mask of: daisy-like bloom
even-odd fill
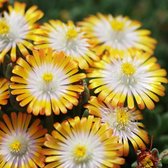
[[[122,147],[122,145],[118,143],[118,138],[112,135],[112,129],[108,128],[107,124],[101,124],[100,118],[94,118],[92,115],[87,118],[81,118],[81,120],[78,116],[73,119],[69,119],[68,121],[64,121],[62,124],[58,123],[54,124],[55,129],[52,133],[52,135],[46,134],[46,140],[44,144],[48,149],[44,149],[44,153],[46,156],[46,164],[45,168],[103,168],[119,168],[123,163],[124,165],[124,160],[121,156],[120,150]]]
[[[44,134],[45,135],[47,131],[48,130],[44,129],[43,128],[41,124],[40,126],[40,121],[41,120],[37,119],[31,124],[30,125],[31,119],[31,115],[20,112],[19,111],[18,115],[14,112],[11,113],[11,118],[7,117],[9,116],[5,114],[3,116],[3,121],[0,121],[0,167],[3,168],[33,168],[44,167],[44,162],[45,158],[42,152],[42,147],[45,140]]]
[[[28,105],[27,109],[28,113],[33,113],[34,115],[43,114],[50,115],[52,111],[57,115],[61,112],[66,113],[68,109],[72,109],[73,105],[78,105],[78,99],[79,95],[85,88],[80,84],[80,80],[81,80],[87,76],[83,73],[78,73],[78,67],[77,63],[73,61],[70,57],[66,57],[63,53],[54,53],[49,49],[40,50],[34,50],[32,55],[28,55],[25,61],[23,58],[19,58],[16,63],[17,65],[13,68],[12,72],[15,75],[11,77],[12,84],[10,86],[13,90],[10,92],[14,95],[17,95],[16,100],[20,102],[20,106]]]
[[[14,2],[14,7],[10,6],[8,7],[9,13],[5,11],[2,17],[0,17],[0,62],[3,62],[6,53],[10,51],[10,54],[12,61],[16,61],[16,53],[17,48],[19,49],[23,56],[28,54],[28,49],[31,50],[33,49],[33,45],[32,42],[36,36],[37,35],[33,35],[33,32],[37,26],[35,23],[38,20],[43,16],[43,13],[39,10],[37,10],[37,6],[33,6],[26,11],[25,12],[26,4],[24,3]]]
[[[9,0],[0,0],[0,8],[2,8],[4,3],[8,1]]]
[[[135,150],[139,148],[143,150],[147,149],[145,143],[149,143],[148,135],[146,131],[144,129],[144,125],[139,121],[143,119],[143,117],[140,111],[138,110],[133,109],[131,110],[125,107],[113,107],[109,104],[104,103],[96,98],[97,97],[91,97],[89,101],[89,104],[85,105],[86,108],[88,108],[90,114],[94,115],[101,118],[102,122],[104,122],[108,124],[110,128],[114,129],[113,135],[119,137],[119,143],[123,143],[123,151],[125,156],[127,156],[129,152],[129,141],[131,142]]]
[[[97,14],[89,17],[84,19],[84,21],[79,23],[79,24],[86,33],[87,38],[90,39],[90,43],[95,46],[95,50],[97,54],[101,54],[106,50],[112,51],[113,53],[115,52],[119,52],[131,50],[134,48],[140,49],[151,53],[155,47],[156,43],[156,40],[150,37],[150,31],[145,29],[140,29],[141,27],[141,23],[135,20],[132,20],[127,17],[120,16],[114,17],[110,15]]]
[[[146,107],[151,110],[154,109],[155,105],[154,102],[159,102],[159,96],[164,96],[165,87],[161,83],[167,83],[166,74],[166,70],[160,68],[160,65],[156,63],[157,59],[153,57],[148,53],[146,53],[135,50],[134,52],[130,53],[126,53],[122,59],[120,56],[117,58],[104,56],[101,61],[94,63],[93,68],[89,68],[87,76],[90,78],[94,78],[89,81],[90,82],[89,89],[95,89],[94,93],[98,94],[99,99],[105,102],[110,103],[114,106],[120,105],[128,106],[128,108],[133,109],[135,106],[135,101],[140,109],[142,109]],[[127,105],[123,104],[127,102]]]
[[[45,23],[37,32],[42,37],[36,38],[35,44],[38,44],[37,48],[47,48],[47,47],[51,48],[56,52],[64,52],[67,56],[71,57],[76,61],[78,62],[80,68],[82,69],[86,69],[90,66],[89,65],[93,63],[93,61],[100,59],[91,51],[90,46],[88,42],[88,39],[84,37],[84,33],[77,27],[71,21],[66,24],[58,20],[50,20],[49,23]]]
[[[0,108],[1,110],[1,105],[6,105],[8,101],[9,95],[9,88],[8,84],[9,86],[8,80],[4,78],[0,78]]]

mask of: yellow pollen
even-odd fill
[[[76,146],[73,152],[74,156],[76,160],[81,161],[85,159],[87,152],[86,146],[82,145],[77,145],[79,146]]]
[[[67,39],[72,39],[76,37],[77,37],[78,34],[76,30],[71,28],[71,29],[68,30],[66,34]]]
[[[127,125],[127,124],[129,121],[129,116],[127,112],[125,111],[127,110],[122,109],[118,109],[117,112],[117,120],[118,124],[123,125]]]
[[[111,21],[111,25],[114,30],[117,31],[122,31],[124,27],[124,23],[120,21],[116,20],[112,20],[114,21]]]
[[[8,33],[9,31],[9,27],[5,20],[0,20],[0,35],[4,35]]]
[[[136,70],[134,66],[130,63],[126,62],[127,63],[123,63],[121,67],[122,69],[122,71],[124,74],[129,76],[134,74]]]
[[[22,145],[21,145],[20,141],[16,140],[15,141],[11,143],[9,147],[10,147],[11,152],[20,152],[21,148]]]
[[[44,73],[43,76],[43,80],[46,82],[51,82],[53,79],[53,74],[51,73]]]

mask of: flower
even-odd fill
[[[0,105],[5,105],[7,104],[9,96],[9,91],[8,88],[9,90],[8,84],[9,84],[7,79],[3,78],[0,78]],[[1,110],[1,106],[0,107]]]
[[[25,12],[26,5],[24,3],[14,2],[14,7],[10,6],[8,7],[9,13],[5,11],[3,14],[3,17],[0,17],[0,62],[3,62],[5,56],[10,50],[10,55],[13,62],[17,61],[16,60],[16,53],[17,48],[19,49],[22,54],[24,56],[28,54],[28,49],[32,50],[33,49],[33,45],[31,41],[33,41],[36,37],[37,36],[33,34],[33,32],[37,26],[35,23],[38,20],[43,16],[43,13],[39,10],[37,10],[37,6],[33,6],[30,8]]]
[[[167,79],[165,78],[166,74],[166,70],[160,69],[160,65],[156,63],[157,59],[153,57],[148,53],[146,53],[135,50],[135,51],[131,53],[127,53],[121,58],[115,58],[111,56],[107,58],[107,56],[103,57],[101,61],[94,63],[93,68],[89,68],[87,76],[90,78],[94,78],[89,81],[90,82],[89,89],[95,89],[93,93],[99,93],[98,98],[108,103],[112,103],[112,106],[123,105],[127,100],[127,104],[128,108],[133,109],[135,106],[135,101],[140,109],[142,109],[146,107],[151,110],[155,107],[154,101],[156,102],[160,101],[158,96],[164,96],[165,87],[161,83],[167,83]]]
[[[8,1],[9,0],[0,0],[0,8],[2,8],[4,3]]]
[[[146,145],[143,143],[149,143],[148,135],[146,131],[144,129],[144,125],[139,121],[143,119],[143,117],[140,111],[135,109],[131,110],[125,107],[113,107],[109,104],[104,103],[93,96],[93,97],[90,98],[89,102],[90,103],[84,106],[88,109],[90,114],[94,115],[98,117],[101,117],[102,122],[104,122],[108,124],[110,128],[114,129],[113,135],[119,137],[119,143],[123,143],[123,151],[125,156],[127,156],[129,152],[129,141],[131,142],[135,150],[136,150],[141,147],[142,151],[146,149]]]
[[[34,115],[43,114],[50,115],[52,111],[57,115],[61,112],[66,113],[68,109],[72,109],[73,105],[78,105],[78,100],[79,94],[84,90],[83,86],[78,82],[87,76],[83,73],[78,73],[78,66],[71,58],[67,57],[62,53],[58,54],[59,53],[53,53],[50,49],[43,50],[34,50],[32,55],[28,55],[25,60],[20,57],[17,61],[12,71],[14,75],[10,78],[12,82],[10,86],[13,90],[10,92],[14,95],[17,95],[16,100],[20,102],[20,106],[28,105],[27,109],[28,113],[33,113]]]
[[[58,167],[71,168],[98,168],[103,167],[112,168],[110,167],[119,168],[123,163],[124,165],[124,160],[121,156],[120,149],[122,145],[118,143],[118,138],[112,135],[112,130],[108,128],[106,124],[101,124],[100,119],[98,118],[94,118],[92,115],[87,118],[84,117],[80,119],[78,116],[73,119],[69,119],[60,124],[58,122],[54,124],[55,129],[52,133],[52,135],[46,134],[46,140],[44,144],[47,148],[43,150],[46,157],[46,164],[45,168],[54,168]]]
[[[117,51],[117,52],[121,53],[122,51],[126,51],[131,50],[134,48],[140,49],[151,53],[155,47],[156,43],[156,40],[150,37],[150,31],[145,29],[140,29],[141,25],[141,23],[135,20],[132,20],[127,17],[120,16],[114,17],[111,15],[105,15],[98,13],[100,14],[90,16],[90,17],[84,19],[84,21],[77,23],[81,26],[82,30],[86,32],[86,36],[89,40],[91,38],[90,43],[95,46],[95,50],[98,54],[102,54],[105,50],[109,50],[113,53]]]
[[[64,52],[67,56],[71,57],[76,61],[78,62],[80,68],[83,69],[87,69],[91,63],[92,64],[94,60],[99,60],[98,56],[97,56],[91,51],[90,47],[91,47],[88,42],[88,39],[84,37],[84,33],[77,27],[71,21],[66,24],[58,20],[50,20],[49,23],[45,23],[40,29],[40,30],[35,31],[42,37],[36,38],[35,44],[37,44],[37,48],[47,48],[47,47],[51,48],[56,52]]]
[[[46,129],[43,129],[39,119],[37,119],[31,124],[30,125],[32,115],[19,112],[17,115],[14,111],[11,114],[11,120],[6,113],[3,116],[3,121],[0,121],[0,166],[3,167],[7,167],[14,168],[18,167],[20,168],[31,167],[33,168],[44,167],[44,162],[45,158],[43,154],[42,153],[42,146],[44,142],[45,138],[44,137],[45,133],[47,132]]]
[[[160,163],[161,159],[162,161],[161,154],[159,156],[159,152],[156,148],[152,148],[154,149],[142,150],[140,151],[139,149],[137,152],[137,167],[135,168],[141,168],[145,167],[144,168],[148,167],[150,168],[155,167],[153,168],[157,167],[155,168],[159,167],[163,167],[159,165],[161,165],[161,161]]]

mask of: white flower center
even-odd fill
[[[125,129],[125,128],[128,124],[130,121],[130,117],[129,119],[130,116],[128,112],[123,108],[119,108],[118,110],[117,108],[116,117],[117,127],[120,129]]]
[[[12,152],[10,153],[16,156],[20,155],[24,155],[26,152],[28,148],[26,147],[28,147],[28,143],[27,139],[26,139],[23,137],[20,136],[12,138],[8,144],[9,151]]]
[[[88,43],[86,38],[83,38],[83,33],[80,32],[79,33],[77,28],[73,27],[72,28],[67,26],[68,27],[59,27],[58,25],[57,29],[53,30],[49,35],[49,39],[51,48],[52,48],[57,52],[63,52],[67,55],[76,58],[84,55],[88,52],[89,48],[89,43]]]
[[[81,168],[85,167],[89,168],[90,167],[100,167],[101,163],[102,162],[103,162],[105,154],[104,151],[104,144],[103,144],[98,136],[91,133],[86,132],[82,132],[78,133],[74,132],[74,133],[71,137],[67,137],[65,143],[61,144],[61,147],[60,152],[62,156],[60,160],[61,164],[62,163],[68,164],[66,165],[72,164],[71,168],[72,167],[77,168]]]
[[[43,77],[43,80],[47,83],[51,82],[53,79],[53,74],[51,73],[44,73],[42,79]]]
[[[66,91],[67,87],[67,84],[69,84],[69,81],[66,75],[63,70],[62,70],[58,67],[53,65],[53,63],[45,63],[41,65],[34,67],[32,71],[30,71],[28,79],[27,78],[28,83],[27,87],[33,95],[39,99],[40,100],[44,98],[42,97],[46,97],[46,98],[49,102],[51,97],[54,98],[54,96],[57,100],[62,94],[62,92]]]
[[[124,62],[126,63],[122,63],[121,66],[121,75],[120,79],[121,77],[121,82],[124,84],[129,85],[127,86],[135,84],[136,82],[134,75],[136,71],[136,69],[134,65],[128,62]]]
[[[75,162],[78,163],[85,162],[91,158],[91,154],[89,154],[88,149],[89,148],[85,145],[77,144],[74,148],[72,153],[74,154],[72,154]]]
[[[126,108],[117,108],[117,106],[114,110],[113,108],[109,106],[108,108],[102,107],[101,106],[100,110],[102,113],[102,121],[107,123],[111,126],[109,127],[115,128],[119,131],[120,130],[125,130],[129,127],[132,117],[128,111],[128,109]]]
[[[110,127],[114,130],[114,135],[119,137],[120,141],[122,141],[122,138],[128,137],[128,138],[133,136],[134,134],[139,132],[138,127],[136,120],[136,115],[135,117],[134,111],[130,111],[126,108],[122,107],[116,107],[115,109],[110,106],[108,108],[102,107],[100,109],[102,116],[102,121],[108,123]]]
[[[124,75],[129,76],[133,75],[135,73],[136,69],[135,68],[131,63],[127,62],[125,64],[124,62],[121,66],[122,71]]]
[[[67,39],[70,40],[71,40],[77,37],[78,34],[76,30],[74,29],[69,29],[66,34]]]
[[[6,11],[4,14],[4,20],[1,20],[0,23],[0,41],[2,41],[4,46],[9,45],[10,42],[12,46],[13,43],[18,43],[23,41],[23,40],[26,36],[29,30],[29,26],[27,22],[23,16],[13,11],[13,12],[9,14]],[[1,51],[1,46],[0,49]],[[1,36],[2,35],[4,36]]]
[[[124,50],[134,46],[137,42],[138,41],[138,37],[136,33],[134,33],[134,26],[128,26],[131,24],[130,21],[117,20],[115,19],[111,21],[104,19],[102,19],[95,24],[94,29],[94,34],[99,40],[101,45],[103,43],[106,45],[118,50]]]
[[[124,24],[123,22],[117,20],[113,20],[112,22],[111,20],[111,26],[113,30],[118,31],[122,31],[123,30],[125,25]]]

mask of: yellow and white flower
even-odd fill
[[[0,108],[1,110],[1,105],[6,105],[8,101],[9,95],[9,84],[8,80],[4,78],[0,78]]]
[[[88,44],[88,39],[84,37],[84,33],[82,32],[81,32],[80,28],[75,26],[71,21],[66,24],[58,20],[50,20],[49,23],[45,23],[40,29],[36,31],[42,37],[36,38],[35,44],[37,44],[37,48],[47,48],[47,47],[51,48],[56,52],[62,52],[68,56],[73,58],[74,60],[78,62],[80,68],[83,69],[87,69],[92,62],[99,59],[91,50],[90,47],[91,47],[89,43]]]
[[[35,23],[38,20],[43,16],[43,14],[39,9],[38,11],[37,6],[33,6],[26,11],[25,12],[26,4],[24,3],[14,2],[14,7],[10,6],[8,6],[8,8],[9,12],[5,11],[2,17],[0,17],[0,62],[3,62],[4,58],[9,51],[10,53],[11,59],[12,61],[16,61],[16,57],[17,49],[17,47],[24,56],[28,54],[28,49],[31,50],[33,49],[33,45],[32,42],[36,37],[33,32],[37,26]]]
[[[159,102],[159,96],[164,96],[165,87],[161,83],[167,83],[166,74],[166,70],[160,68],[160,64],[156,63],[157,59],[149,54],[138,51],[135,51],[131,53],[125,53],[122,59],[120,56],[117,58],[106,56],[105,55],[101,61],[94,63],[93,68],[89,68],[87,76],[91,78],[89,88],[94,89],[94,93],[98,94],[99,99],[112,104],[112,106],[122,105],[123,106],[127,100],[127,104],[128,108],[133,109],[135,106],[135,101],[140,109],[142,109],[146,107],[151,110],[154,109],[155,105],[154,102]]]
[[[47,131],[48,130],[44,129],[43,128],[41,124],[40,126],[40,120],[36,119],[32,124],[30,124],[31,120],[31,115],[20,112],[17,114],[14,112],[11,113],[11,118],[7,117],[9,116],[5,114],[3,116],[3,121],[0,121],[0,167],[3,168],[33,168],[44,167],[44,162],[45,158],[42,152],[42,147],[45,140],[44,134],[45,135]]]
[[[113,107],[109,104],[104,103],[99,100],[95,97],[91,97],[89,101],[89,104],[85,105],[86,108],[88,108],[90,114],[94,115],[101,118],[101,121],[106,123],[110,126],[109,127],[113,129],[113,135],[119,137],[119,143],[123,143],[123,151],[125,156],[127,156],[129,152],[130,147],[129,143],[130,141],[136,151],[139,147],[142,151],[146,149],[146,144],[149,143],[148,134],[144,129],[144,125],[140,122],[143,118],[143,117],[140,111],[135,109],[131,110],[125,107]]]
[[[156,44],[156,40],[150,37],[150,31],[145,29],[140,29],[141,25],[141,23],[135,20],[132,20],[127,17],[119,16],[115,17],[111,15],[96,14],[84,19],[84,21],[78,23],[81,26],[82,30],[86,32],[86,36],[89,40],[90,38],[90,43],[95,46],[95,50],[98,54],[102,54],[105,50],[107,50],[113,53],[116,52],[123,53],[121,52],[131,50],[134,48],[143,50],[152,53],[154,49]]]
[[[44,144],[48,149],[44,149],[44,153],[46,156],[46,164],[45,168],[60,168],[58,167],[67,168],[113,168],[120,168],[120,165],[124,164],[124,160],[121,156],[120,150],[122,147],[122,145],[118,143],[118,138],[112,135],[112,130],[108,128],[107,124],[101,124],[100,118],[94,118],[92,115],[87,118],[81,118],[81,120],[78,116],[73,119],[69,119],[60,124],[59,122],[54,124],[55,129],[52,133],[52,135],[46,134],[46,140]]]
[[[66,57],[63,53],[57,54],[59,53],[54,53],[49,49],[34,50],[32,55],[28,55],[25,61],[23,58],[19,58],[16,63],[12,71],[14,75],[10,78],[12,82],[10,86],[12,90],[11,92],[13,95],[17,95],[16,100],[19,101],[21,106],[25,106],[28,105],[27,108],[28,113],[33,113],[34,115],[43,114],[50,115],[52,111],[57,115],[61,112],[66,113],[68,109],[72,109],[74,105],[78,105],[78,100],[79,94],[83,91],[83,87],[80,83],[81,80],[87,76],[83,73],[78,73],[79,69],[77,64],[70,57]]]

